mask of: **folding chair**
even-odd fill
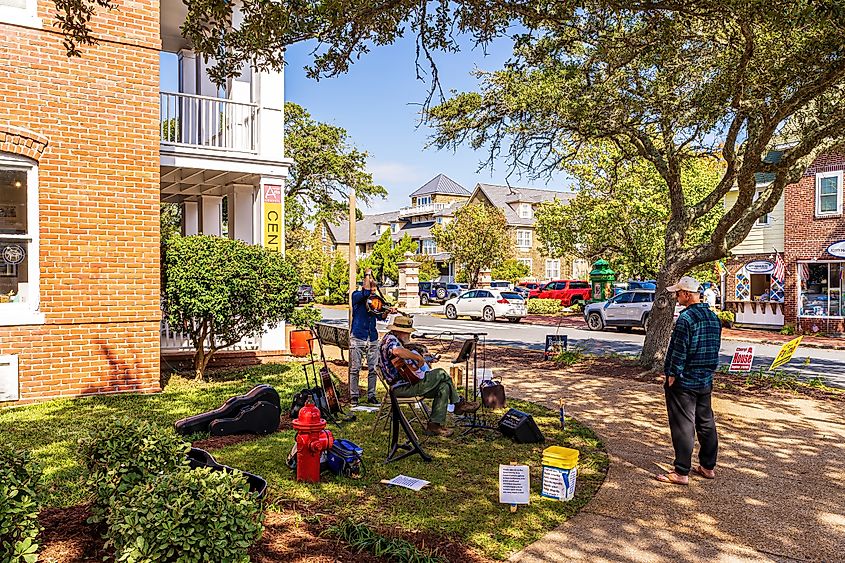
[[[430,412],[427,406],[420,397],[410,397],[404,398],[394,397],[394,399],[401,409],[402,406],[408,406],[412,414],[407,419],[409,423],[416,421],[424,431],[430,420]],[[380,366],[376,366],[376,372],[379,380],[387,392],[381,403],[373,428],[374,432],[378,430],[379,423],[383,421],[382,430],[386,428],[388,422],[391,418],[392,406],[390,387],[387,383],[386,378]]]

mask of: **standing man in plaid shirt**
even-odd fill
[[[711,405],[713,374],[718,366],[721,335],[721,323],[706,303],[700,303],[699,284],[693,277],[684,276],[678,283],[667,288],[668,292],[675,293],[678,304],[685,307],[677,319],[665,359],[664,372],[666,379],[664,386],[668,417],[675,457],[673,471],[656,477],[660,482],[687,485],[690,471],[707,479],[715,478],[718,443],[714,417]],[[699,465],[692,470],[691,463],[696,434],[699,442]]]

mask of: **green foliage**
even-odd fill
[[[349,266],[342,254],[335,252],[331,257],[320,277],[315,281],[314,288],[315,301],[324,304],[340,304],[348,302],[349,296]]]
[[[86,485],[94,498],[92,522],[103,522],[112,509],[115,501],[127,493],[134,487],[161,473],[168,473],[186,464],[190,445],[172,431],[151,423],[128,417],[120,417],[107,423],[103,422],[87,436],[79,440],[79,455],[87,470]]]
[[[288,322],[298,328],[313,328],[318,322],[322,320],[322,313],[315,307],[311,303],[302,307],[296,308],[288,317]]]
[[[160,237],[162,241],[174,234],[179,234],[181,231],[181,217],[182,211],[180,205],[172,203],[162,203],[160,206]]]
[[[108,530],[107,547],[115,548],[115,561],[131,563],[154,563],[162,561],[176,561],[190,563],[205,561],[223,561],[237,563],[248,563],[248,548],[260,538],[263,529],[261,504],[254,493],[250,492],[246,478],[240,472],[230,473],[201,468],[164,472],[124,493],[117,501],[107,520]]]
[[[718,312],[717,316],[721,323],[725,327],[730,327],[734,324],[735,320],[735,313],[732,311],[724,310]]]
[[[414,545],[404,540],[395,538],[388,538],[381,535],[365,524],[356,522],[350,519],[345,519],[339,524],[328,527],[325,533],[330,536],[336,536],[349,544],[351,548],[359,553],[366,551],[378,558],[386,559],[400,563],[445,563],[446,559],[434,555],[426,551],[422,551]]]
[[[3,443],[0,447],[0,561],[11,563],[34,563],[38,558],[38,545],[37,540],[40,529],[38,518],[42,503],[43,471],[41,465],[37,463],[29,452],[15,449]]]
[[[578,346],[573,346],[567,349],[559,351],[554,357],[553,360],[556,364],[569,367],[576,364],[583,360],[585,355],[584,353],[584,349]]]
[[[358,270],[362,272],[367,268],[371,268],[375,279],[382,283],[389,279],[398,282],[398,263],[404,261],[406,253],[417,254],[419,245],[406,233],[399,241],[393,242],[391,231],[387,229],[375,243],[369,256],[359,262]]]
[[[262,247],[249,245],[241,241],[218,237],[197,235],[185,237],[173,236],[166,241],[163,274],[162,304],[167,321],[172,328],[188,335],[195,349],[194,368],[197,379],[202,379],[209,361],[217,350],[235,344],[245,337],[256,336],[277,325],[294,311],[299,280],[296,271],[281,255]]]
[[[456,211],[454,220],[445,225],[437,224],[432,227],[431,231],[438,247],[445,252],[449,252],[456,264],[460,264],[466,274],[471,287],[477,287],[481,271],[497,266],[508,258],[512,248],[504,213],[496,207],[481,204],[463,205]]]
[[[419,254],[413,259],[419,263],[419,281],[431,281],[440,276],[440,269],[430,255],[425,255]]]
[[[601,258],[608,260],[621,279],[655,279],[661,270],[665,256],[665,235],[670,212],[667,184],[644,158],[622,163],[620,153],[608,143],[581,150],[579,157],[567,161],[566,171],[578,181],[579,192],[568,204],[557,200],[541,203],[536,211],[536,232],[545,252],[551,256],[578,256],[592,263]],[[690,161],[683,172],[682,181],[686,197],[698,201],[715,186],[723,172],[724,163],[711,157]],[[687,245],[699,244],[709,238],[724,210],[719,206],[697,221],[687,234]]]
[[[796,334],[796,328],[794,324],[792,323],[785,323],[781,330],[780,329],[780,334],[785,335],[792,335]]]
[[[528,314],[556,314],[563,310],[559,299],[546,299],[532,298],[527,300],[527,310]]]
[[[515,283],[526,277],[530,274],[530,270],[527,265],[514,259],[507,259],[492,268],[491,275],[493,280],[504,280]]]
[[[359,202],[365,204],[375,197],[385,197],[387,193],[383,187],[374,183],[372,175],[366,169],[368,154],[353,147],[344,128],[315,121],[304,108],[292,102],[286,102],[284,112],[285,148],[286,156],[294,161],[285,184],[286,198],[286,224],[289,229],[302,228],[306,222],[318,223],[322,220],[336,221],[348,216],[348,191],[353,189]]]
[[[313,284],[315,279],[319,276],[329,259],[329,255],[323,251],[323,244],[319,232],[320,227],[312,231],[303,227],[286,228],[285,234],[286,240],[286,258],[296,270],[302,283]]]

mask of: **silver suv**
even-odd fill
[[[584,310],[584,318],[589,329],[598,331],[611,326],[622,328],[639,327],[647,329],[649,314],[653,305],[654,297],[654,292],[645,290],[635,290],[621,293],[604,302],[594,303],[587,305]]]

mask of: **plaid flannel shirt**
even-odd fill
[[[721,323],[706,303],[698,303],[685,308],[680,314],[675,325],[665,360],[664,371],[665,375],[677,378],[677,384],[686,389],[706,389],[712,386],[713,374],[718,366],[721,335]]]

